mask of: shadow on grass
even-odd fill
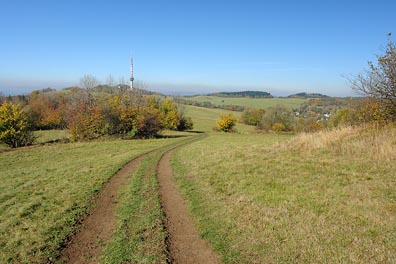
[[[177,138],[188,137],[188,135],[157,135],[153,138],[159,138],[157,139],[162,138]]]

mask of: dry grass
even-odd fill
[[[396,160],[396,153],[395,149],[396,145],[396,127],[390,127],[381,128],[371,127],[344,127],[328,131],[322,131],[315,133],[303,133],[295,137],[289,142],[283,145],[284,149],[295,150],[312,154],[313,154],[319,150],[323,151],[332,152],[341,155],[360,156],[364,156],[373,161],[392,161]]]
[[[176,178],[186,197],[192,213],[195,217],[202,236],[209,240],[217,251],[221,254],[225,263],[394,263],[396,259],[396,193],[395,162],[380,158],[385,156],[394,157],[395,153],[387,144],[394,145],[394,138],[395,129],[389,128],[381,130],[347,128],[342,130],[311,135],[302,135],[288,141],[286,136],[266,135],[229,135],[215,134],[186,148],[176,151],[173,160]]]

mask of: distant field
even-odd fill
[[[291,98],[244,98],[246,97],[238,98],[232,98],[212,96],[196,96],[194,97],[183,97],[184,99],[193,101],[202,102],[206,101],[211,103],[215,105],[237,105],[246,107],[266,109],[270,107],[275,107],[273,106],[281,105],[289,109],[299,108],[302,103],[309,99]]]
[[[46,263],[48,259],[54,258],[58,252],[57,250],[60,244],[66,236],[73,232],[75,221],[85,213],[90,202],[92,195],[99,190],[106,181],[127,162],[141,154],[168,144],[182,140],[175,138],[170,139],[136,140],[110,140],[94,142],[59,144],[23,149],[0,153],[0,263]]]
[[[222,254],[224,263],[394,263],[396,259],[396,202],[395,153],[391,146],[395,144],[396,129],[389,132],[362,133],[354,130],[309,135],[297,138],[289,143],[290,136],[267,135],[211,134],[208,138],[176,151],[172,161],[176,179],[184,193],[191,210],[196,219],[202,236],[210,241],[215,249]]]
[[[187,116],[191,117],[194,123],[194,131],[201,131],[208,132],[212,131],[212,127],[216,127],[216,120],[220,119],[220,115],[224,113],[228,113],[232,112],[236,118],[239,118],[241,114],[240,112],[236,112],[228,111],[220,109],[214,109],[192,106],[186,105],[182,105],[182,108]],[[236,128],[241,133],[254,131],[255,127],[246,125],[241,123],[237,123]]]

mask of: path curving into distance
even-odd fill
[[[170,164],[171,151],[167,151],[160,161],[157,170],[157,175],[160,186],[160,193],[161,201],[165,215],[165,226],[168,233],[168,239],[167,244],[169,253],[169,262],[178,264],[199,263],[203,263],[207,264],[214,263],[221,263],[219,256],[214,253],[208,242],[203,240],[199,235],[189,214],[183,198],[176,186],[175,181],[172,176],[172,171]]]
[[[195,136],[187,140],[178,144],[155,150],[137,157],[126,165],[107,182],[97,196],[95,200],[95,207],[87,217],[82,222],[80,226],[62,251],[61,258],[61,262],[71,264],[77,263],[82,264],[95,263],[99,263],[101,254],[107,243],[111,238],[116,226],[116,213],[117,203],[116,198],[122,186],[128,183],[129,178],[132,172],[136,170],[143,159],[155,153],[164,153],[157,166],[157,174],[159,185],[159,191],[161,203],[165,215],[164,224],[164,229],[168,232],[167,246],[168,259],[163,261],[169,263],[181,263],[185,264],[192,263],[221,263],[219,256],[213,252],[208,242],[201,239],[188,212],[186,205],[182,196],[176,186],[175,181],[172,176],[172,170],[170,166],[170,158],[173,149],[186,145],[202,138],[201,136]]]
[[[119,191],[122,186],[128,183],[129,176],[137,168],[141,161],[152,152],[137,157],[126,165],[108,181],[96,197],[95,206],[93,210],[83,221],[77,231],[72,237],[69,243],[63,250],[61,259],[63,263],[77,264],[99,263],[99,258],[104,247],[107,241],[109,241],[115,229],[116,221],[116,206],[117,208],[116,198]]]

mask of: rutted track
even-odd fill
[[[170,164],[171,151],[168,151],[161,159],[158,166],[158,178],[160,185],[160,193],[163,209],[166,217],[165,220],[165,226],[168,233],[168,239],[167,243],[169,254],[169,263],[220,263],[220,258],[212,250],[208,242],[201,239],[188,212],[187,208],[182,196],[176,187],[175,181],[172,177],[172,171]]]
[[[137,167],[142,159],[151,153],[149,153],[138,157],[130,162],[108,181],[98,195],[95,202],[96,206],[94,210],[85,218],[75,235],[71,238],[70,242],[63,251],[62,260],[66,263],[95,263],[99,262],[99,257],[101,253],[104,243],[110,239],[114,230],[116,221],[115,213],[116,205],[116,196],[121,186],[127,183],[128,177]]]
[[[174,263],[219,263],[219,257],[213,253],[208,243],[203,241],[199,236],[188,213],[185,203],[174,182],[169,162],[172,150],[197,140],[202,139],[205,135],[189,137],[186,140],[163,147],[138,157],[130,162],[108,181],[98,195],[95,202],[96,206],[83,222],[62,252],[61,261],[65,263],[98,263],[103,249],[111,238],[115,229],[116,221],[117,195],[123,185],[128,184],[128,180],[132,172],[136,170],[143,159],[152,155],[161,155],[161,160],[157,159],[152,165],[157,168],[157,172],[161,204],[165,218],[163,222],[167,235],[167,259],[163,262]]]

